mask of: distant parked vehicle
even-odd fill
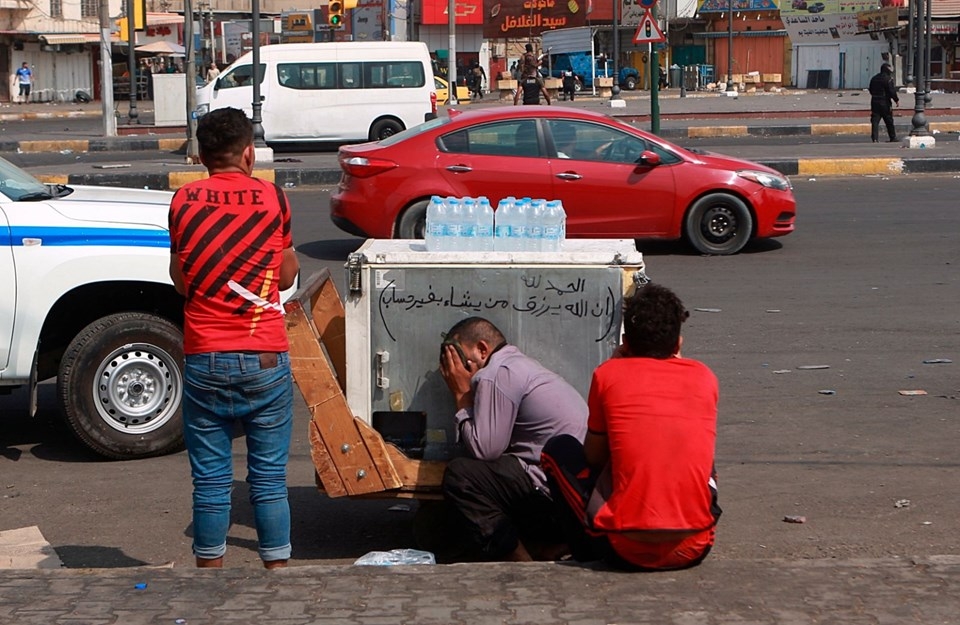
[[[825,4],[822,2],[816,2],[807,6],[807,11],[811,13],[817,13],[822,12],[825,8]]]

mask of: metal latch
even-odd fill
[[[387,375],[387,364],[390,359],[389,351],[382,350],[376,352],[376,384],[377,388],[384,389],[389,388],[390,381]]]
[[[349,256],[347,261],[348,279],[348,287],[351,294],[360,294],[362,291],[362,266],[363,254],[354,253]]]
[[[635,284],[638,288],[650,283],[651,279],[646,275],[644,270],[645,269],[641,268],[633,273],[633,280]]]

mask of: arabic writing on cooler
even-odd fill
[[[609,334],[616,316],[616,300],[613,289],[607,286],[599,292],[588,292],[588,278],[583,277],[545,278],[539,273],[529,273],[521,275],[522,293],[517,297],[501,294],[474,294],[469,287],[462,289],[454,285],[437,288],[430,284],[425,292],[398,290],[394,281],[390,280],[379,293],[378,310],[380,320],[391,339],[396,340],[390,325],[394,322],[401,323],[398,317],[404,312],[443,309],[460,309],[478,313],[494,311],[505,311],[538,318],[545,317],[571,317],[579,319],[600,319],[604,321],[601,335],[595,341],[604,340]],[[489,284],[494,287],[504,285],[502,281],[497,285]]]

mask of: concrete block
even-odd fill
[[[611,108],[626,108],[626,101],[622,99],[618,98],[610,100],[610,104]]]
[[[902,140],[903,147],[914,149],[927,149],[934,148],[936,144],[936,139],[932,136],[917,136],[909,135]]]

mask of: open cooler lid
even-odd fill
[[[471,251],[427,252],[424,240],[394,239],[368,239],[350,258],[359,257],[362,264],[387,264],[396,265],[421,264],[538,265],[621,265],[643,267],[642,254],[637,250],[633,239],[566,239],[560,252],[483,252]]]

